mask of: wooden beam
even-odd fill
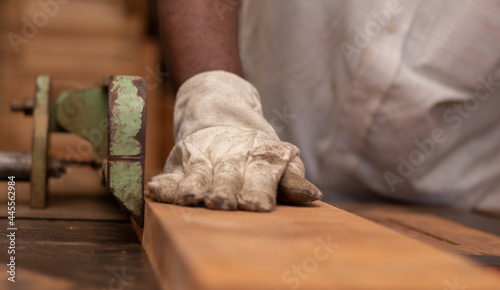
[[[8,280],[10,267],[5,266],[3,271],[0,271],[0,289],[47,290],[92,289],[100,290],[121,289],[127,290],[140,289],[155,290],[160,288],[152,269],[144,252],[129,224],[119,221],[48,220],[40,219],[16,219],[17,232],[15,260],[16,275],[15,284]],[[5,250],[0,252],[0,260],[6,264],[10,263],[10,255],[7,251],[10,241],[8,237],[1,237],[0,242],[0,247]]]
[[[500,258],[500,236],[465,225],[455,221],[438,216],[440,212],[446,213],[452,211],[451,209],[387,204],[352,204],[339,206],[348,211],[376,222],[401,233],[408,236],[432,245],[446,251],[457,254],[476,256],[488,256]],[[484,226],[489,225],[490,228],[500,230],[500,219],[496,220],[484,217],[477,222],[481,222],[477,226]],[[456,211],[454,215],[470,216],[469,221],[476,217],[471,214],[472,213]]]
[[[350,289],[453,289],[461,285],[463,289],[494,289],[500,285],[500,280],[460,257],[446,253],[357,216],[321,202],[316,202],[310,206],[279,206],[272,213],[258,213],[239,211],[216,211],[198,207],[186,207],[157,203],[147,200],[144,232],[138,232],[158,278],[165,289]]]

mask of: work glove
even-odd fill
[[[228,210],[271,211],[275,207],[277,199],[290,203],[305,203],[320,199],[322,195],[318,189],[304,178],[305,170],[297,147],[289,143],[280,141],[272,126],[264,119],[258,92],[252,85],[237,75],[222,71],[212,71],[198,74],[187,80],[178,90],[174,113],[174,134],[176,143],[167,160],[162,174],[154,177],[149,181],[150,196],[157,201],[182,205],[190,205],[204,203],[207,208]]]

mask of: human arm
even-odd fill
[[[226,11],[223,18],[214,8],[218,1],[202,0],[184,1],[164,0],[160,3],[163,38],[165,42],[168,65],[173,75],[174,82],[178,90],[174,113],[174,132],[176,144],[168,157],[163,173],[155,177],[148,183],[152,198],[158,201],[183,205],[203,203],[210,209],[269,211],[273,209],[277,199],[295,203],[309,202],[321,198],[321,192],[304,178],[305,172],[298,148],[288,142],[282,142],[270,124],[264,119],[259,95],[255,87],[241,77],[241,66],[238,53],[238,10]]]
[[[199,73],[208,71],[219,70],[230,72],[242,77],[242,71],[238,48],[238,7],[233,6],[235,1],[207,0],[192,0],[188,1],[172,0],[159,0],[160,23],[161,23],[160,31],[167,63],[169,70],[173,75],[174,85],[177,88],[191,77]]]

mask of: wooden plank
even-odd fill
[[[65,33],[70,32],[79,34],[121,36],[125,37],[133,35],[138,35],[142,32],[143,26],[140,16],[133,13],[128,13],[123,1],[117,0],[104,0],[97,1],[77,0],[73,0],[66,4],[60,5],[54,14],[49,18],[45,26],[39,28],[40,31],[57,32]],[[25,0],[21,1],[21,14],[33,22],[33,16],[40,11],[45,11],[41,8],[39,0]],[[19,30],[14,30],[15,32],[19,31],[23,23],[20,19],[16,22],[10,24],[14,26],[18,24]]]
[[[16,267],[16,283],[8,281],[7,266],[3,266],[4,270],[0,272],[0,289],[24,290],[29,289],[45,290],[82,289],[159,289],[146,255],[128,222],[101,222],[30,220],[16,219],[16,251],[15,255]],[[10,240],[4,236],[0,240],[0,261],[6,265],[11,257],[7,252]],[[7,220],[3,218],[2,223],[7,225]]]
[[[466,255],[489,256],[500,257],[500,236],[490,233],[438,216],[439,212],[439,208],[425,208],[412,206],[380,204],[354,204],[350,205],[341,205],[341,207],[356,214],[374,221],[411,237],[422,241],[447,251],[458,254]],[[490,228],[495,223],[500,230],[500,220],[489,220]],[[449,210],[445,209],[441,209],[446,217],[452,216]],[[479,220],[484,223],[486,218]],[[472,216],[468,219],[470,220],[475,217]]]
[[[49,179],[49,191],[47,208],[41,209],[32,209],[30,206],[30,186],[29,182],[16,182],[16,218],[66,219],[92,220],[111,221],[128,221],[126,213],[120,209],[119,204],[112,195],[107,192],[106,187],[102,186],[99,172],[95,171],[88,167],[67,167],[68,173],[59,179],[53,178]],[[0,217],[7,217],[7,195],[4,194],[0,196]],[[7,189],[7,181],[0,181],[0,188]]]
[[[97,36],[76,34],[54,34],[44,33],[42,37],[34,39],[33,42],[23,48],[23,57],[37,57],[50,58],[54,59],[58,56],[64,55],[73,56],[77,56],[80,58],[109,58],[118,59],[124,61],[129,61],[133,63],[137,57],[137,53],[141,48],[142,42],[138,41],[134,42],[129,39],[117,36]],[[5,50],[13,50],[9,42]]]
[[[296,289],[376,289],[446,289],[451,286],[462,285],[470,289],[495,289],[500,283],[498,278],[471,264],[461,257],[445,253],[350,213],[320,202],[301,207],[279,206],[272,213],[258,213],[239,211],[215,211],[197,207],[186,207],[157,203],[147,200],[145,225],[142,241],[157,275],[165,289]]]

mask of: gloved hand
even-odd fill
[[[318,189],[304,178],[305,171],[296,146],[281,141],[272,127],[263,117],[259,94],[251,84],[234,74],[222,71],[212,71],[195,75],[184,83],[178,91],[174,114],[174,132],[176,144],[168,158],[162,174],[154,177],[148,183],[151,197],[156,201],[186,205],[204,202],[207,208],[229,210],[272,211],[275,205],[277,197],[286,202],[297,203],[309,202],[320,199],[322,195]]]

